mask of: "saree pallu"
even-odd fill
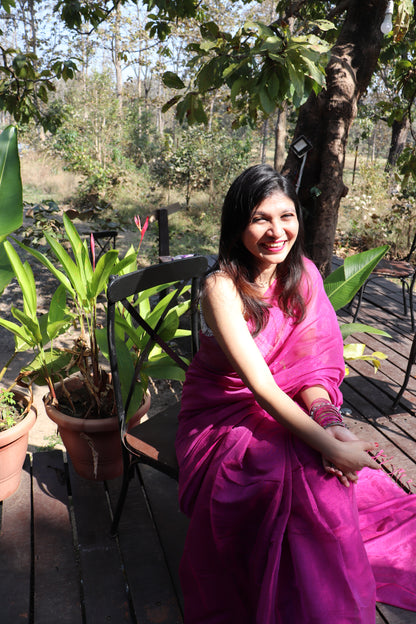
[[[214,338],[202,334],[200,348],[189,369],[183,391],[176,447],[179,465],[179,495],[181,508],[190,520],[180,571],[185,604],[185,624],[375,624],[375,599],[416,611],[416,497],[408,496],[379,471],[362,470],[357,486],[345,488],[336,478],[325,473],[320,455],[274,420],[258,405],[250,391],[233,371]],[[319,384],[326,388],[334,404],[341,405],[342,397],[339,388],[344,372],[341,338],[335,313],[325,294],[321,278],[313,263],[305,259],[306,276],[301,284],[308,310],[302,322],[296,325],[282,313],[278,306],[272,285],[267,294],[271,308],[267,325],[255,340],[279,387],[303,407],[299,395],[302,389]]]

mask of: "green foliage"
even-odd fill
[[[251,138],[249,133],[230,133],[218,123],[209,131],[199,127],[190,127],[183,131],[176,143],[167,134],[165,145],[159,157],[151,163],[150,171],[159,182],[177,187],[186,186],[187,190],[187,204],[192,191],[210,189],[211,195],[214,191],[218,195],[222,195],[225,190],[237,174],[248,165],[251,154]]]
[[[4,48],[0,46],[3,64],[0,68],[0,109],[9,113],[18,122],[25,124],[33,119],[45,128],[55,127],[59,123],[56,118],[44,115],[42,106],[48,102],[49,95],[56,90],[55,80],[60,79],[67,80],[74,77],[77,68],[73,60],[55,60],[49,68],[39,69],[39,60],[34,52],[25,52],[12,48]]]
[[[22,415],[22,410],[16,401],[13,392],[3,389],[0,392],[0,432],[4,430],[8,429],[16,424],[21,419]]]
[[[154,122],[154,116],[150,110],[140,111],[139,102],[132,100],[129,105],[128,109],[124,122],[124,129],[126,140],[121,148],[126,157],[132,160],[138,169],[145,166],[154,159],[159,157],[164,148],[162,137],[156,130]]]
[[[55,134],[53,147],[56,154],[64,158],[71,170],[81,173],[85,176],[82,192],[86,194],[95,192],[99,193],[117,185],[123,179],[124,159],[120,156],[123,152],[123,138],[120,134],[118,101],[113,89],[111,78],[108,72],[101,73],[95,72],[86,82],[85,88],[80,88],[79,82],[74,82],[67,91],[65,105],[61,107],[62,122]]]
[[[416,182],[409,176],[407,182],[403,182],[404,174],[411,166],[411,160],[405,150],[396,170],[387,175],[382,163],[366,164],[361,165],[359,171],[356,182],[343,202],[342,215],[340,222],[340,236],[343,244],[348,247],[357,247],[361,249],[371,248],[383,241],[390,246],[389,255],[394,258],[404,256],[407,252],[414,234],[414,226],[416,215]]]
[[[312,91],[317,92],[325,85],[325,67],[328,60],[328,45],[316,35],[291,34],[288,26],[282,22],[268,26],[261,22],[248,21],[233,34],[222,31],[215,22],[202,23],[200,29],[202,42],[189,44],[188,50],[194,54],[188,64],[195,76],[195,85],[189,87],[180,99],[174,97],[165,105],[164,110],[176,105],[176,115],[181,124],[185,119],[190,124],[207,121],[204,105],[204,95],[224,86],[228,87],[232,105],[237,114],[234,125],[253,124],[257,119],[260,110],[267,116],[271,114],[285,101],[293,103],[295,107],[301,106]],[[185,87],[185,82],[170,70],[163,75],[165,86],[182,91]],[[318,28],[327,29],[333,26],[328,22],[315,23]]]

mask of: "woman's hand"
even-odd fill
[[[349,487],[350,482],[355,482],[357,479],[357,473],[351,473],[347,476],[340,470],[329,460],[325,456],[322,459],[325,471],[337,477],[344,486]],[[349,441],[358,440],[358,437],[345,427],[341,426],[333,426],[327,428],[326,432],[336,439],[342,441]]]
[[[340,426],[333,426],[326,429],[326,432],[343,444],[337,445],[337,452],[331,457],[323,457],[323,464],[326,471],[331,474],[337,477],[344,486],[349,487],[350,482],[356,482],[358,478],[357,472],[363,468],[368,467],[374,469],[379,469],[379,465],[371,457],[367,451],[376,450],[378,445],[375,443],[359,440],[356,435],[344,427]]]

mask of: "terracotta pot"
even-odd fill
[[[6,430],[0,432],[0,500],[3,500],[15,493],[20,484],[21,473],[27,450],[29,432],[35,423],[37,415],[36,409],[32,406],[25,418],[16,425]],[[21,393],[13,391],[17,399],[27,403],[26,397]]]
[[[49,395],[44,398],[46,414],[58,425],[58,430],[76,472],[85,479],[101,481],[115,478],[121,475],[123,471],[122,453],[118,421],[116,416],[99,419],[85,419],[69,416],[48,403]],[[146,394],[144,401],[132,419],[132,424],[138,423],[148,411],[150,406],[150,395]],[[80,380],[76,378],[65,382],[66,389],[70,392],[72,386],[79,386]],[[57,386],[57,395],[59,400],[59,386]]]

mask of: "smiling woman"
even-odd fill
[[[331,624],[374,624],[376,598],[416,611],[415,575],[416,539],[408,540],[409,550],[397,556],[397,540],[416,535],[416,498],[412,502],[413,516],[404,509],[383,507],[383,515],[374,516],[373,505],[363,513],[365,533],[361,534],[356,494],[364,501],[374,484],[384,502],[390,494],[368,452],[377,446],[370,441],[359,440],[344,425],[340,412],[342,397],[339,387],[344,375],[343,346],[335,311],[327,297],[317,267],[302,254],[302,221],[299,202],[292,186],[270,166],[257,165],[243,172],[232,184],[223,204],[218,266],[205,279],[200,300],[204,321],[199,350],[189,367],[183,389],[176,446],[179,468],[179,492],[181,509],[191,518],[181,565],[186,624],[306,624],[312,622]],[[386,543],[373,527],[391,526],[391,539]],[[400,578],[401,592],[395,586],[397,567],[406,571]],[[365,475],[357,484],[357,471]]]

